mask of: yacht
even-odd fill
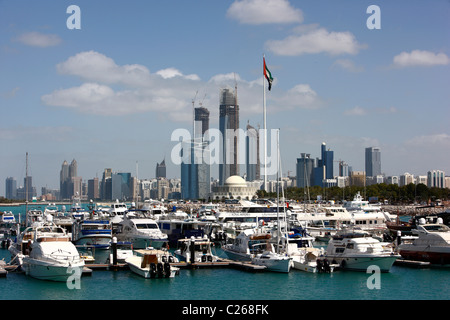
[[[6,211],[2,213],[1,214],[1,224],[9,224],[9,225],[17,223],[14,215],[11,211]]]
[[[24,256],[22,267],[26,274],[38,279],[56,281],[66,281],[70,279],[75,280],[80,279],[84,265],[84,261],[80,257],[80,255],[73,243],[71,243],[69,237],[62,228],[55,225],[46,224],[36,227],[33,231],[33,238],[29,250],[29,254]]]
[[[269,271],[282,272],[289,272],[291,267],[291,258],[284,254],[280,254],[276,252],[272,243],[270,244],[271,234],[261,228],[248,229],[244,230],[231,242],[222,247],[223,250],[230,259],[240,261],[252,261],[254,264],[266,266]]]
[[[179,274],[179,268],[171,265],[171,263],[178,262],[178,260],[174,257],[166,250],[159,250],[151,249],[149,250],[136,250],[136,255],[126,258],[125,261],[133,272],[144,278],[172,278]]]
[[[141,216],[133,214],[126,214],[120,224],[119,233],[116,235],[119,241],[128,241],[132,243],[134,248],[139,249],[144,249],[148,247],[152,247],[156,249],[159,249],[166,245],[169,236],[161,231],[155,220],[146,217],[142,215]]]
[[[78,246],[84,246],[97,249],[109,249],[112,238],[112,226],[110,220],[92,220],[88,219],[86,220],[75,220],[73,224],[72,231],[72,241]]]
[[[446,265],[450,264],[450,228],[443,224],[436,223],[432,224],[422,224],[416,225],[416,229],[412,229],[412,233],[417,236],[411,241],[405,241],[399,245],[398,250],[399,253],[404,259],[429,262],[433,264]]]
[[[339,264],[342,269],[362,271],[366,271],[369,266],[374,265],[378,266],[381,272],[389,272],[393,264],[401,256],[393,252],[392,244],[388,243],[384,243],[372,237],[365,231],[353,229],[341,229],[329,242],[326,251],[325,257],[333,263]]]
[[[220,212],[220,208],[218,204],[214,204],[210,203],[209,204],[205,204],[201,206],[198,210],[198,214],[197,218],[200,220],[205,221],[209,221],[214,222],[217,220],[216,215],[216,213]]]
[[[179,239],[178,244],[178,249],[174,253],[177,258],[181,261],[186,261],[187,263],[204,262],[214,262],[218,261],[218,257],[212,253],[212,247],[213,243],[205,236],[202,238],[197,238],[193,237],[185,239]]]
[[[124,217],[128,211],[128,209],[127,205],[116,200],[116,202],[112,204],[109,210],[110,219],[113,224],[117,224],[121,223]]]

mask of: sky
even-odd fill
[[[155,176],[156,163],[166,160],[168,178],[180,178],[180,167],[172,162],[171,155],[177,142],[171,140],[172,133],[179,128],[192,129],[192,108],[202,106],[210,110],[210,128],[219,128],[219,94],[221,89],[237,85],[241,129],[248,124],[263,127],[263,83],[266,89],[267,129],[280,128],[280,147],[283,175],[295,175],[296,160],[303,152],[319,158],[322,141],[333,151],[335,161],[343,160],[356,170],[364,170],[365,147],[380,147],[382,170],[387,176],[406,173],[425,175],[430,170],[442,170],[450,175],[450,89],[450,2],[445,0],[421,1],[341,0],[337,1],[249,0],[85,1],[81,0],[61,1],[2,0],[0,4],[0,140],[1,148],[0,173],[0,195],[4,195],[6,177],[14,177],[21,186],[26,170],[26,155],[28,151],[28,169],[35,187],[59,188],[59,174],[63,160],[78,162],[78,174],[85,180],[101,176],[105,167],[149,179]],[[263,77],[263,54],[274,79],[270,92]],[[81,11],[72,11],[70,5],[76,5]],[[214,168],[212,177],[218,178]]]

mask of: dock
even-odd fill
[[[0,261],[0,278],[6,277],[8,272],[5,268],[5,264],[6,265],[5,261],[1,260]]]
[[[431,266],[430,262],[418,261],[401,259],[397,259],[394,263],[394,265],[407,267],[418,268],[428,268]]]
[[[222,259],[215,262],[202,262],[188,263],[184,262],[170,263],[170,265],[175,267],[191,269],[208,268],[225,267],[229,267],[242,270],[255,272],[262,271],[266,269],[266,267],[253,264],[250,261],[246,262],[235,261],[226,259]]]

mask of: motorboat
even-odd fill
[[[240,261],[250,261],[255,264],[265,266],[269,271],[282,272],[289,272],[291,267],[291,258],[287,255],[276,252],[273,245],[270,241],[271,235],[268,231],[261,228],[255,228],[253,229],[248,229],[244,230],[234,239],[230,239],[231,242],[223,246],[222,249],[230,259]]]
[[[26,274],[38,279],[56,281],[64,281],[80,279],[84,265],[84,261],[80,257],[79,253],[69,237],[62,228],[55,225],[47,224],[36,227],[33,231],[33,238],[31,244],[28,248],[29,254],[24,256],[22,267]]]
[[[177,259],[166,250],[159,250],[152,249],[148,250],[136,250],[136,255],[126,258],[125,261],[128,265],[131,271],[137,274],[142,277],[147,278],[172,278],[179,274],[179,268],[174,266],[169,265],[172,263],[177,262]]]
[[[210,203],[209,204],[205,204],[201,206],[198,210],[198,214],[197,218],[200,220],[205,221],[209,221],[214,222],[217,220],[216,215],[216,213],[220,212],[220,208],[218,204],[214,204]]]
[[[339,266],[336,264],[332,264],[328,259],[324,257],[325,252],[324,248],[318,248],[314,247],[313,242],[315,238],[303,232],[303,233],[291,231],[288,233],[287,248],[287,253],[292,259],[292,268],[297,270],[314,273],[324,272],[329,273],[334,272],[334,269]]]
[[[346,228],[341,230],[333,236],[329,242],[326,250],[325,257],[333,263],[339,264],[340,268],[349,270],[366,271],[368,267],[374,265],[378,266],[381,272],[389,272],[393,264],[400,256],[393,251],[393,247],[391,243],[387,243],[381,242],[377,239],[370,236],[367,232],[353,228],[349,229]]]
[[[16,220],[14,214],[10,211],[6,211],[2,213],[1,214],[1,219],[0,223],[5,225],[7,224],[11,225],[16,223]]]
[[[406,241],[405,237],[402,237],[403,242],[399,245],[398,250],[399,254],[405,259],[410,260],[429,262],[433,264],[445,265],[450,264],[450,228],[443,224],[436,223],[432,224],[419,224],[411,232],[416,236],[410,241]]]
[[[152,247],[156,249],[159,249],[166,245],[169,236],[161,231],[155,220],[143,216],[126,214],[120,224],[120,230],[116,235],[119,241],[130,241],[135,249],[143,249],[148,247]]]
[[[111,221],[107,220],[98,220],[94,219],[92,220],[86,219],[88,220],[75,220],[73,224],[72,231],[72,240],[77,246],[81,246],[98,249],[109,249],[112,238],[112,228]]]
[[[214,262],[218,261],[219,257],[212,253],[212,247],[213,243],[205,236],[202,238],[198,237],[198,238],[193,237],[185,239],[178,239],[178,249],[174,253],[177,258],[181,261],[186,261],[187,263],[204,262]]]
[[[126,204],[117,200],[116,201],[116,202],[111,204],[109,211],[110,219],[113,224],[120,224],[128,211],[128,208]]]

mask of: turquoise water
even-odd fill
[[[255,273],[225,268],[188,270],[181,270],[179,276],[169,279],[144,279],[127,270],[115,271],[93,271],[91,276],[83,276],[80,283],[80,289],[69,289],[65,283],[50,282],[37,280],[20,273],[10,272],[6,278],[0,278],[1,300],[161,300],[412,300],[448,300],[450,296],[450,269],[439,268],[416,269],[397,266],[393,266],[391,272],[379,274],[380,289],[368,289],[367,282],[371,275],[363,272],[337,271],[332,274],[313,274],[294,270],[287,274],[280,274],[267,272]],[[7,263],[11,259],[8,250],[0,249],[0,259],[4,258]],[[4,206],[1,210],[7,210]]]

